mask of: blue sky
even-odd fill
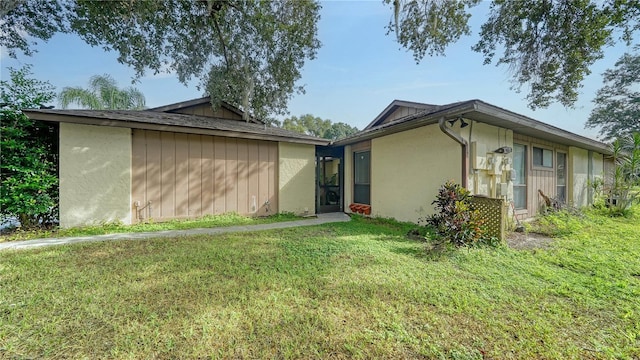
[[[583,128],[593,106],[591,102],[602,83],[601,74],[613,65],[622,53],[631,49],[622,44],[606,49],[606,56],[591,68],[592,73],[585,81],[578,101],[572,110],[556,104],[546,109],[530,110],[525,101],[526,91],[517,93],[510,89],[510,78],[506,68],[493,65],[482,65],[483,57],[469,48],[477,41],[477,33],[488,12],[489,2],[483,2],[474,10],[471,22],[473,34],[448,48],[445,57],[428,57],[416,64],[411,53],[399,47],[393,36],[386,35],[386,27],[392,15],[391,8],[380,1],[322,2],[321,20],[319,24],[319,38],[322,44],[316,59],[305,63],[300,83],[305,85],[306,94],[295,95],[289,104],[290,115],[309,114],[363,128],[394,99],[440,104],[472,99],[479,99],[573,132],[594,138],[598,130]],[[66,86],[86,86],[91,75],[108,73],[122,86],[130,86],[134,71],[117,62],[117,54],[84,44],[77,36],[57,35],[47,43],[40,42],[36,48],[39,52],[31,57],[19,56],[18,60],[9,58],[2,52],[2,80],[7,78],[7,67],[18,68],[25,64],[31,64],[36,78],[49,81],[59,90]],[[187,86],[181,85],[173,75],[163,74],[155,76],[148,74],[133,85],[145,93],[148,107],[153,107],[203,96],[195,81]]]

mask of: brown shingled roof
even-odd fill
[[[305,143],[324,145],[328,144],[329,140],[319,138],[290,131],[280,128],[242,121],[218,118],[152,111],[120,110],[67,110],[29,109],[22,111],[29,117],[36,120],[59,122],[78,123],[90,125],[122,127],[159,130],[201,134],[209,134],[225,136]]]
[[[211,104],[211,96],[205,96],[205,97],[183,101],[165,105],[147,109],[145,109],[146,111],[165,112],[179,112],[179,110],[193,106],[205,104]],[[226,109],[242,117],[244,116],[244,112],[238,108],[224,101],[220,103],[221,107]],[[255,123],[264,124],[264,122],[258,119],[252,117],[248,120]]]
[[[607,154],[611,153],[608,145],[599,141],[582,136],[488,103],[475,99],[466,101],[452,103],[435,107],[396,119],[390,122],[372,126],[349,137],[336,141],[335,145],[346,145],[420,127],[425,125],[436,124],[440,118],[452,119],[458,117],[479,121],[491,125],[512,130],[516,133],[543,139],[570,146],[574,146]]]

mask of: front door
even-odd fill
[[[338,212],[343,210],[343,194],[342,190],[344,161],[343,163],[343,147],[336,148],[316,147],[316,213]]]

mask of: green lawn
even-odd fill
[[[406,238],[407,225],[357,218],[353,222],[267,232],[138,241],[118,241],[0,253],[0,358],[144,358],[409,358],[492,359],[640,358],[640,217],[610,219],[591,216],[573,223],[574,233],[558,239],[547,249],[516,251],[505,248],[475,248],[437,257],[425,256],[424,243]]]

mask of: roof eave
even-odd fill
[[[475,109],[471,102],[465,102],[454,106],[423,115],[416,114],[407,116],[407,118],[416,117],[414,119],[397,123],[392,123],[387,126],[383,126],[367,131],[365,130],[360,134],[334,142],[333,145],[340,146],[347,145],[371,139],[396,133],[413,129],[427,125],[435,124],[442,117],[448,118],[461,115],[467,112]]]
[[[63,123],[68,123],[99,126],[116,127],[149,130],[208,135],[260,140],[279,141],[293,143],[316,145],[328,145],[331,141],[323,139],[314,139],[282,136],[271,134],[264,134],[241,131],[211,129],[199,127],[189,127],[166,124],[158,124],[126,120],[120,120],[90,117],[80,115],[58,114],[45,113],[38,111],[22,110],[28,117],[35,120]]]
[[[562,129],[505,109],[490,104],[479,100],[474,100],[475,107],[476,111],[489,116],[502,119],[510,123],[516,125],[508,127],[516,133],[521,133],[554,142],[583,148],[605,154],[607,154],[611,151],[608,145],[603,143]]]
[[[510,129],[516,132],[570,146],[574,146],[598,152],[604,154],[610,154],[611,151],[607,144],[579,135],[570,132],[542,122],[487,103],[480,100],[471,100],[437,111],[422,115],[408,115],[405,120],[399,119],[398,123],[390,123],[388,127],[382,126],[369,130],[365,129],[360,134],[334,142],[333,145],[340,146],[347,145],[416,128],[427,125],[434,124],[442,117],[449,118],[457,116],[462,116],[492,125]],[[480,120],[473,113],[481,114],[489,118]],[[501,119],[506,124],[499,124]]]

